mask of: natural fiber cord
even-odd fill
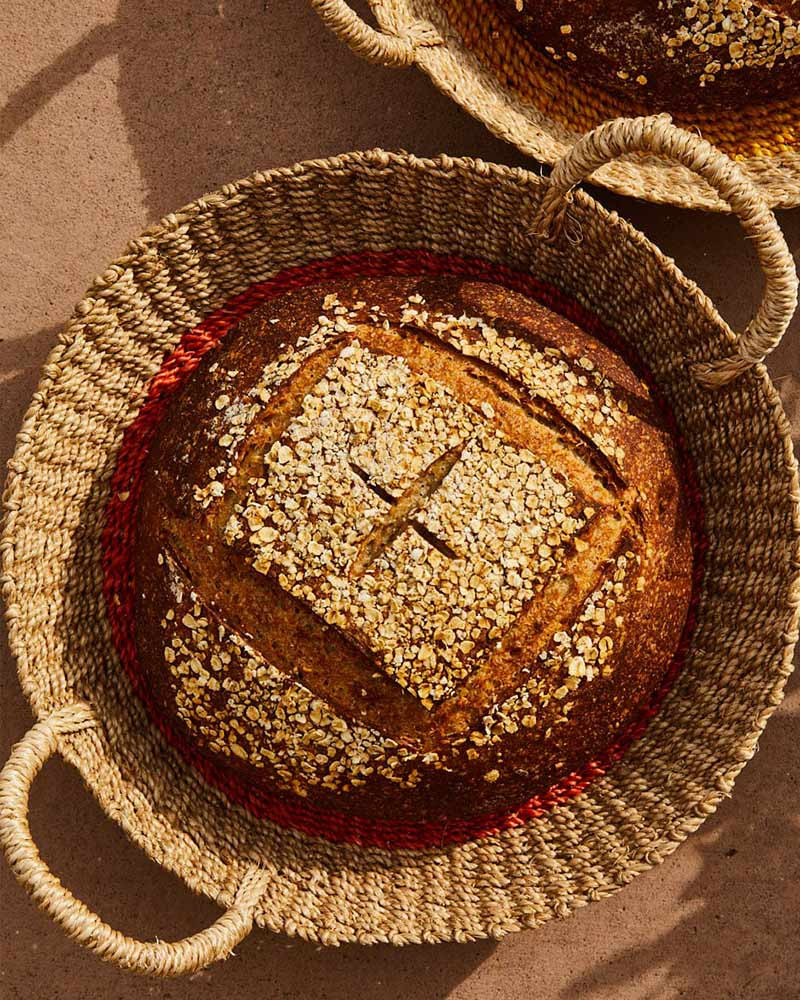
[[[174,974],[224,954],[255,923],[326,944],[468,940],[535,926],[611,893],[669,854],[727,795],[781,697],[796,637],[800,599],[800,492],[787,422],[763,366],[753,361],[787,324],[792,300],[787,248],[745,178],[721,187],[761,231],[755,245],[770,273],[758,338],[736,338],[704,294],[638,232],[579,191],[571,195],[566,230],[574,239],[543,240],[532,231],[560,212],[554,192],[566,192],[600,149],[609,154],[671,128],[664,123],[620,125],[558,169],[554,185],[528,172],[467,160],[365,151],[252,175],[188,206],[143,233],[91,286],[48,360],[17,440],[6,487],[1,579],[11,645],[22,685],[40,721],[14,752],[0,779],[0,830],[14,870],[38,901],[76,937],[119,965]],[[181,378],[180,358],[232,324],[249,289],[302,274],[303,281],[342,260],[354,268],[383,256],[412,261],[479,262],[491,273],[528,276],[592,316],[643,361],[673,415],[679,445],[690,456],[705,523],[695,623],[678,673],[656,714],[615,762],[579,791],[481,837],[422,849],[339,842],[288,828],[233,802],[185,759],[153,725],[116,652],[112,622],[121,592],[104,591],[103,543],[109,510],[132,501],[120,485],[132,453],[123,447],[126,431],[136,423],[158,372],[160,392]],[[151,857],[228,910],[210,930],[175,945],[143,945],[118,935],[76,901],[42,865],[25,820],[28,787],[47,756],[56,750],[77,768],[100,804]],[[724,385],[705,385],[690,366],[717,364],[739,352],[741,363]],[[706,162],[695,140],[666,132],[664,141]]]
[[[400,67],[414,64],[417,47],[440,44],[441,38],[426,22],[408,23],[403,37],[384,34],[369,27],[361,18],[357,16],[344,0],[319,0],[317,11],[326,24],[342,38],[356,52],[366,61]]]
[[[44,864],[32,840],[27,818],[28,798],[32,782],[50,756],[55,752],[59,735],[86,730],[96,725],[90,706],[83,702],[62,708],[34,726],[20,743],[13,748],[11,756],[4,768],[0,785],[0,839],[14,873],[36,902],[75,940],[96,953],[103,959],[133,971],[162,976],[176,976],[194,972],[215,961],[226,958],[251,929],[256,905],[266,886],[267,875],[254,866],[243,876],[231,908],[209,928],[193,936],[174,943],[160,942],[151,943],[139,942],[112,929],[67,891]]]
[[[623,100],[588,86],[538,52],[513,26],[492,0],[369,0],[381,32],[368,27],[343,0],[310,0],[328,25],[362,57],[389,65],[415,63],[429,75],[436,86],[486,125],[494,134],[548,165],[558,160],[581,135],[605,121],[622,116],[643,116],[663,109]],[[724,112],[708,108],[675,115],[676,123],[699,134],[729,156],[737,160],[769,206],[788,208],[800,204],[800,92],[768,103]],[[680,166],[652,156],[639,156],[602,167],[590,179],[619,193],[684,207],[728,211],[730,207],[700,178]],[[398,46],[404,51],[401,63],[391,57]]]
[[[700,379],[709,386],[723,385],[766,357],[780,341],[797,306],[798,288],[796,269],[774,217],[737,165],[705,141],[690,133],[672,126],[670,116],[663,115],[608,122],[582,138],[554,168],[542,202],[539,219],[534,224],[534,231],[549,237],[563,227],[569,197],[573,188],[599,167],[631,151],[649,151],[678,162],[704,178],[730,206],[740,220],[746,237],[752,242],[768,285],[757,313],[739,339],[736,354],[710,363],[697,362],[693,369]]]

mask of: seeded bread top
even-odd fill
[[[579,0],[498,0],[523,34],[550,60],[580,77],[635,101],[654,97],[662,108],[690,107],[705,103],[729,107],[795,93],[800,83],[800,2],[796,0],[694,0]]]
[[[364,815],[392,812],[410,818],[484,811],[524,799],[603,749],[659,681],[677,644],[690,592],[691,541],[671,443],[643,384],[619,357],[562,318],[512,292],[477,281],[382,278],[291,292],[251,316],[200,367],[160,428],[145,471],[140,533],[138,638],[141,664],[165,709],[202,749],[260,782]]]

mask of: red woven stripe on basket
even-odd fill
[[[420,849],[472,840],[520,825],[581,794],[593,780],[604,775],[642,735],[680,672],[693,629],[706,544],[701,501],[693,466],[673,416],[650,375],[625,344],[593,316],[562,293],[527,274],[476,259],[458,258],[416,250],[353,254],[286,270],[269,281],[253,284],[184,335],[149,384],[146,399],[133,423],[125,431],[112,483],[102,541],[105,600],[116,649],[135,690],[163,735],[209,783],[258,817],[328,840],[389,848]],[[543,304],[617,350],[648,385],[676,442],[692,519],[695,548],[693,594],[681,642],[658,690],[639,716],[601,756],[556,783],[545,792],[507,810],[464,820],[413,823],[363,819],[316,808],[291,792],[279,792],[253,786],[237,774],[207,758],[181,735],[151,698],[139,667],[134,635],[134,544],[142,465],[158,425],[173,395],[180,390],[205,353],[216,345],[234,325],[260,304],[292,290],[326,280],[365,276],[413,276],[422,274],[467,277],[501,284]]]

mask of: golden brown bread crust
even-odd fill
[[[251,781],[347,814],[413,820],[465,817],[513,807],[599,754],[634,717],[661,681],[679,641],[690,597],[692,549],[685,499],[679,485],[674,448],[644,385],[618,356],[565,319],[514,292],[487,283],[449,278],[385,278],[342,281],[285,294],[251,315],[206,357],[163,419],[146,462],[138,522],[136,635],[140,664],[153,696],[186,739]]]
[[[761,3],[750,0],[529,0],[498,0],[525,39],[575,77],[635,100],[654,99],[659,109],[670,110],[705,104],[730,108],[795,94],[800,83],[800,2],[796,0],[771,0]]]

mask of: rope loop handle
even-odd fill
[[[177,942],[140,942],[114,930],[71,894],[50,871],[42,859],[32,838],[27,815],[31,785],[44,764],[56,750],[60,735],[94,727],[97,723],[88,704],[80,702],[60,709],[33,726],[14,748],[0,775],[0,840],[15,875],[38,905],[44,910],[75,940],[107,961],[137,973],[164,976],[177,976],[197,971],[217,960],[226,958],[251,930],[256,908],[268,884],[267,873],[255,866],[248,869],[241,880],[232,905],[217,921],[205,930]]]
[[[422,21],[413,22],[405,28],[403,35],[381,32],[368,25],[349,5],[345,0],[311,0],[312,6],[328,27],[357,54],[369,62],[387,66],[404,67],[412,65],[415,61],[417,48],[443,44],[441,37],[429,23]]]
[[[705,179],[731,207],[738,217],[747,238],[751,240],[765,276],[764,295],[755,315],[739,338],[735,355],[707,363],[697,362],[690,366],[700,382],[710,388],[724,385],[763,360],[779,343],[795,311],[798,297],[798,279],[793,259],[777,221],[756,187],[733,161],[697,135],[674,126],[668,114],[631,119],[622,118],[605,123],[582,137],[553,167],[534,226],[537,235],[554,241],[563,231],[566,213],[574,188],[596,170],[611,160],[633,153],[647,152],[675,160]]]

